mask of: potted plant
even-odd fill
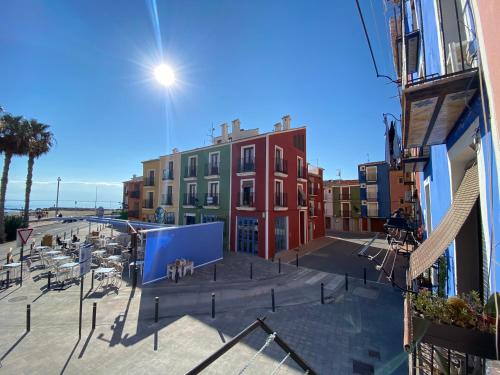
[[[490,307],[495,304],[489,301],[485,307],[481,301],[478,293],[474,292],[447,298],[436,296],[427,290],[423,290],[417,294],[411,296],[409,302],[410,308],[405,310],[405,314],[411,314],[405,320],[410,322],[411,331],[414,342],[422,342],[449,349],[485,358],[496,359],[495,330],[495,320],[496,312]],[[490,301],[496,296],[490,297]]]

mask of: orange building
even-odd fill
[[[123,208],[128,211],[128,219],[133,220],[140,220],[140,206],[142,199],[143,184],[143,180],[142,175],[138,177],[134,175],[130,180],[122,182],[124,186],[123,191]]]

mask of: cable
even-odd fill
[[[253,363],[258,356],[273,342],[277,334],[274,332],[267,337],[266,341],[260,349],[254,355],[247,363],[237,374],[238,375],[242,375]]]
[[[277,374],[281,367],[284,363],[290,356],[290,353],[287,353],[287,354],[283,359],[275,368],[270,375],[274,375]]]

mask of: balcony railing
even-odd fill
[[[250,193],[240,192],[238,194],[238,199],[239,207],[253,207],[255,206],[254,193]]]
[[[153,209],[154,205],[154,204],[153,200],[144,200],[143,204],[143,208],[148,209]]]
[[[171,206],[173,203],[172,195],[170,194],[163,194],[161,200],[161,205]]]
[[[297,178],[306,179],[307,177],[307,168],[304,167],[299,165],[297,168]]]
[[[216,176],[220,175],[220,164],[218,163],[216,164],[209,163],[205,164],[205,176]]]
[[[346,193],[341,193],[340,196],[340,200],[349,200],[351,199],[351,195],[349,193],[345,194]]]
[[[219,194],[206,193],[205,195],[204,204],[206,206],[219,206]]]
[[[139,218],[139,211],[137,210],[129,210],[128,213],[128,218]]]
[[[173,180],[174,178],[174,174],[173,170],[165,170],[163,176],[162,175],[162,180]]]
[[[298,199],[298,206],[301,207],[305,207],[307,206],[307,202],[305,198],[300,195],[300,194],[299,192]]]
[[[197,196],[196,194],[188,193],[184,193],[183,205],[196,206],[198,202]]]
[[[377,194],[367,194],[367,201],[370,202],[377,202]]]
[[[139,199],[140,197],[140,191],[138,190],[136,191],[132,191],[129,193],[129,197],[132,198]]]
[[[276,159],[275,164],[275,172],[281,173],[284,174],[288,174],[288,165],[287,160],[283,159]]]
[[[184,176],[186,178],[197,177],[197,167],[195,166],[187,166],[185,167]]]
[[[254,158],[248,159],[247,159],[244,158],[239,160],[238,171],[239,173],[250,172],[255,172],[255,162]]]
[[[286,207],[288,206],[287,197],[288,199],[287,193],[283,192],[279,193],[275,193],[275,206],[280,207]]]
[[[147,177],[145,178],[144,179],[144,186],[154,186],[155,184],[155,178],[153,177]]]
[[[313,185],[309,185],[308,188],[308,192],[310,196],[314,196],[318,195],[318,189]]]

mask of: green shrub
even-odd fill
[[[7,241],[11,241],[16,240],[16,232],[18,228],[24,228],[28,226],[24,225],[22,217],[19,216],[9,215],[5,217],[5,225],[6,239]]]

